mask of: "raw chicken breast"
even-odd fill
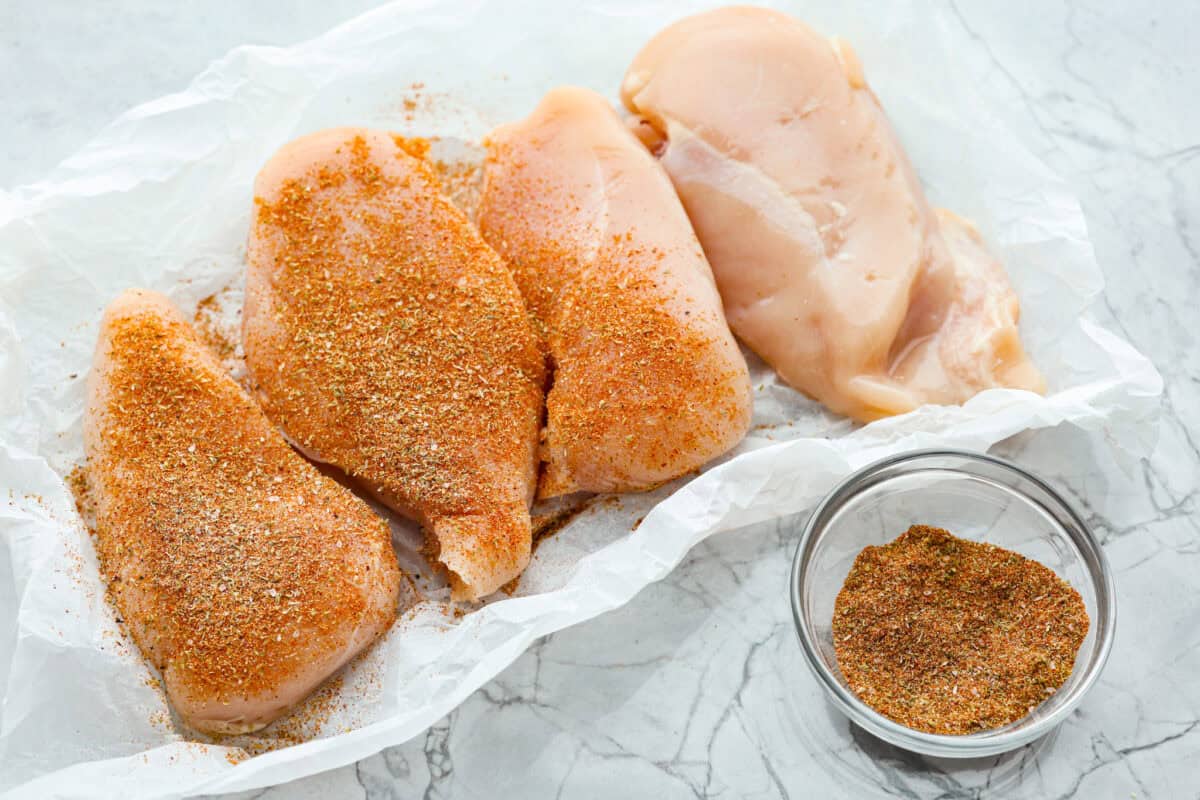
[[[255,184],[255,215],[250,235],[243,335],[247,366],[266,413],[308,456],[344,470],[395,510],[423,523],[431,552],[446,568],[455,598],[475,599],[493,592],[527,566],[531,545],[529,506],[533,495],[544,375],[543,355],[512,275],[464,217],[441,194],[435,177],[424,162],[406,152],[407,143],[377,131],[337,128],[307,136],[282,148],[262,170]]]
[[[95,511],[97,553],[115,604],[141,651],[158,668],[174,708],[189,726],[211,734],[230,734],[256,730],[275,720],[392,625],[396,612],[400,576],[386,525],[363,502],[296,454],[164,297],[144,290],[129,290],[112,303],[104,316],[89,382],[84,428],[88,483]]]
[[[932,210],[902,149],[848,44],[825,38],[781,12],[737,6],[689,17],[663,30],[636,57],[623,81],[622,96],[639,137],[656,153],[674,183],[712,265],[732,329],[788,382],[836,411],[863,421],[908,411],[924,403],[960,403],[984,388],[1002,386],[1042,391],[1043,381],[1022,350],[1017,329],[1018,304],[1001,266],[987,253],[969,222]]]
[[[583,490],[596,492],[644,490],[693,470],[735,446],[746,433],[752,411],[747,366],[725,322],[709,266],[666,176],[601,97],[583,89],[561,88],[550,92],[527,120],[497,129],[490,137],[478,220],[484,236],[508,261],[549,346],[555,369],[548,397],[540,496],[549,497]]]

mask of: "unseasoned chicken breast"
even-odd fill
[[[360,129],[336,129],[313,134],[286,145],[265,165],[255,184],[255,212],[249,239],[243,338],[248,369],[267,415],[309,456],[344,470],[395,510],[424,524],[433,554],[446,567],[455,598],[474,599],[491,593],[520,573],[529,560],[531,543],[529,505],[533,494],[544,375],[543,356],[516,285],[500,259],[441,192],[432,171],[388,134]]]
[[[547,342],[555,367],[548,397],[540,496],[549,497],[579,491],[632,491],[646,489],[694,469],[734,447],[746,433],[752,411],[747,366],[725,322],[709,266],[666,176],[601,97],[583,89],[561,88],[550,92],[528,119],[496,129],[490,137],[478,220],[484,236],[508,261]]]
[[[400,578],[387,527],[363,502],[296,454],[165,298],[149,291],[129,290],[112,303],[104,316],[89,382],[84,428],[88,482],[95,509],[96,552],[116,605],[140,650],[158,669],[174,708],[188,725],[211,734],[231,734],[259,729],[283,714],[393,624]]]
[[[970,222],[933,211],[850,46],[821,36],[784,13],[736,6],[696,15],[662,30],[635,58],[623,82],[622,95],[640,138],[657,154],[676,187],[711,263],[732,329],[788,382],[836,411],[864,421],[910,410],[924,403],[959,403],[985,388],[1002,386],[1042,391],[1042,378],[1023,353],[1017,330],[1018,304],[1003,269],[986,251]]]

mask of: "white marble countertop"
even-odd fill
[[[803,663],[793,633],[785,586],[800,520],[791,519],[711,539],[668,577],[613,613],[542,641],[425,735],[350,766],[249,796],[405,798],[410,797],[858,797],[873,794],[938,798],[1197,797],[1200,781],[1200,374],[1196,330],[1200,275],[1200,16],[1192,3],[1158,3],[1153,11],[1112,0],[1009,4],[959,0],[951,17],[979,42],[977,57],[990,59],[988,95],[1006,99],[999,110],[1025,144],[1070,181],[1083,202],[1108,287],[1100,317],[1152,358],[1166,379],[1161,437],[1153,456],[1126,476],[1084,434],[1062,429],[1010,442],[1000,452],[1030,463],[1083,504],[1116,570],[1120,611],[1115,648],[1101,682],[1075,714],[1039,749],[969,764],[929,763],[856,732],[831,708],[816,718],[791,711],[820,692]],[[0,85],[6,108],[0,123],[0,187],[33,181],[127,107],[179,88],[212,59],[239,43],[290,43],[315,34],[371,4],[362,0],[307,5],[302,14],[282,2],[218,2],[71,4],[0,0]]]

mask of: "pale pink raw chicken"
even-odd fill
[[[635,58],[621,86],[623,102],[634,115],[631,125],[669,173],[711,263],[732,329],[790,384],[839,412],[863,421],[905,412],[927,403],[961,403],[985,388],[1009,387],[1042,392],[1043,380],[1026,356],[1017,331],[1018,303],[1001,265],[988,253],[972,223],[931,207],[850,46],[824,37],[784,13],[736,6],[688,17],[659,33]]]

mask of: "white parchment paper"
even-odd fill
[[[0,195],[0,576],[13,585],[0,595],[0,790],[27,797],[112,795],[161,797],[259,787],[342,765],[419,734],[506,666],[537,638],[618,607],[675,566],[693,545],[708,536],[809,508],[839,478],[874,459],[910,448],[945,445],[983,449],[1022,430],[1069,424],[1097,432],[1124,461],[1152,446],[1161,381],[1149,362],[1113,334],[1088,321],[1087,308],[1103,288],[1078,204],[1056,178],[989,117],[987,99],[956,83],[955,53],[964,47],[934,11],[914,3],[871,4],[870,14],[850,3],[814,0],[783,6],[827,33],[853,42],[935,202],[974,218],[1005,262],[1023,303],[1022,334],[1051,386],[1046,398],[1009,390],[987,391],[960,408],[936,407],[855,429],[781,385],[755,360],[757,428],[733,456],[700,475],[646,495],[595,503],[540,547],[516,594],[459,617],[432,601],[412,609],[389,635],[282,730],[219,744],[193,742],[176,726],[149,669],[122,635],[106,602],[88,537],[62,478],[81,458],[80,424],[84,384],[101,307],[125,287],[140,285],[165,291],[189,314],[201,298],[239,284],[254,173],[276,148],[299,134],[333,125],[359,124],[474,141],[496,124],[526,114],[552,85],[576,82],[614,97],[625,67],[640,45],[664,24],[702,6],[617,0],[586,3],[396,2],[293,48],[241,47],[208,68],[183,92],[148,103],[121,117],[42,182]]]

